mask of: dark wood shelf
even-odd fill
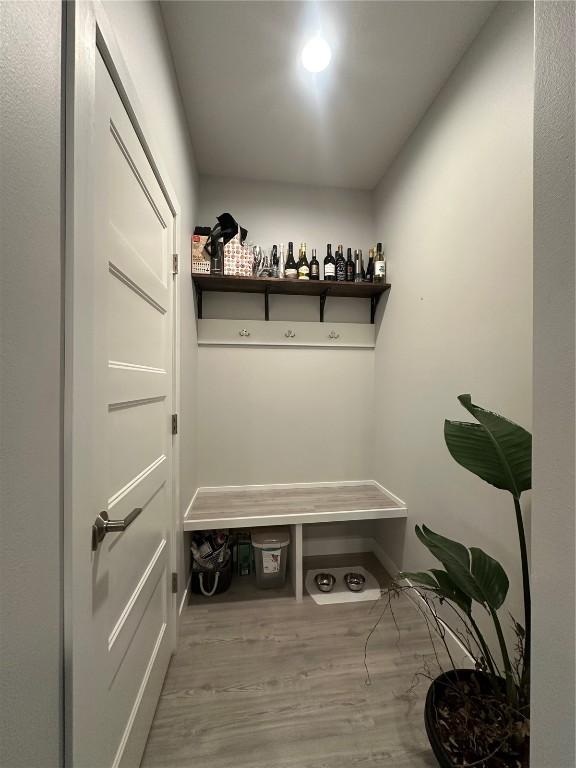
[[[316,296],[320,298],[320,321],[324,320],[324,306],[327,297],[356,298],[369,298],[371,302],[371,308],[370,317],[373,324],[377,304],[382,294],[391,288],[390,283],[360,283],[329,281],[320,280],[316,281],[295,280],[272,278],[244,277],[214,275],[192,274],[192,279],[197,293],[198,317],[202,318],[202,293],[206,291],[249,293],[256,293],[265,295],[265,319],[269,319],[268,295],[291,295]]]

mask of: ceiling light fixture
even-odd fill
[[[332,54],[331,50],[326,40],[319,35],[309,40],[302,50],[301,58],[304,68],[310,72],[315,73],[323,71],[329,64],[331,60]]]

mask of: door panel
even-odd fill
[[[131,684],[135,685],[141,681],[143,674],[142,661],[150,657],[139,650],[139,646],[148,647],[160,630],[161,623],[166,621],[166,595],[164,594],[154,603],[151,598],[158,590],[160,580],[167,588],[165,562],[166,540],[162,538],[128,600],[123,605],[118,602],[118,609],[123,608],[117,615],[108,639],[109,671],[109,683],[113,685],[128,652],[135,669],[140,670]],[[143,629],[150,618],[155,629],[154,636],[143,634]],[[148,615],[152,612],[155,618]]]
[[[128,243],[124,236],[110,223],[111,235],[109,244],[110,252],[110,270],[116,272],[119,278],[135,289],[161,310],[165,302],[165,286],[143,260],[138,252]],[[137,274],[137,283],[130,277]]]
[[[110,120],[110,159],[113,170],[113,183],[109,186],[110,222],[112,231],[125,241],[159,279],[162,283],[166,282],[168,270],[168,241],[167,236],[170,213],[166,209],[165,201],[139,142],[133,131],[127,115],[115,114]]]
[[[166,427],[166,397],[155,393],[154,399],[132,400],[127,404],[110,408],[109,415],[109,440],[108,453],[110,462],[109,497],[113,499],[117,493],[139,482],[142,474],[146,472],[154,462],[167,454],[168,435],[164,434]],[[165,480],[167,466],[165,462],[162,467],[162,475]]]
[[[114,766],[138,766],[145,743],[150,722],[153,715],[157,697],[152,688],[159,691],[170,656],[170,652],[167,641],[167,626],[168,618],[166,596],[169,583],[168,572],[163,568],[159,573],[151,596],[141,622],[130,642],[130,652],[126,653],[110,686],[115,692],[115,708],[128,714],[124,723],[114,723],[114,732],[106,734],[106,738],[118,746],[110,764]],[[145,695],[153,704],[147,724],[142,717],[143,706]],[[151,678],[155,683],[154,687],[150,686]]]
[[[128,364],[110,360],[108,376],[108,395],[110,402],[126,405],[132,401],[152,400],[156,397],[167,397],[169,393],[169,377],[165,369]]]
[[[156,306],[151,303],[110,273],[109,286],[110,309],[109,316],[109,353],[112,360],[129,364],[164,369],[166,368],[166,336],[170,331],[167,314],[158,310]]]
[[[87,619],[75,630],[77,681],[74,693],[74,767],[138,766],[171,651],[170,621],[174,603],[170,588],[172,529],[172,438],[171,429],[173,344],[172,275],[171,264],[174,219],[164,195],[101,56],[97,52],[95,104],[95,205],[93,310],[87,325],[92,332],[94,374],[91,378],[92,432],[90,439],[92,484],[101,503],[92,516],[105,509],[111,519],[123,519],[135,509],[141,510],[126,530],[107,534],[95,552],[79,552],[78,557],[91,558],[90,584],[86,585]]]

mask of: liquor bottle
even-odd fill
[[[369,282],[373,282],[374,270],[374,249],[370,247],[369,252],[369,260],[368,264],[364,278],[364,281]]]
[[[357,283],[362,282],[363,276],[362,254],[361,250],[356,249],[355,252],[355,274],[354,281]]]
[[[310,262],[310,280],[319,280],[319,264],[316,253],[316,249],[312,249],[312,258]]]
[[[294,258],[293,251],[293,242],[290,241],[288,244],[288,255],[286,260],[285,269],[284,273],[286,278],[291,279],[297,279],[298,275],[298,271],[296,262]]]
[[[280,244],[279,259],[279,277],[284,278],[285,274],[285,261],[284,244],[282,243]]]
[[[273,245],[272,249],[271,260],[271,275],[274,279],[279,277],[279,260],[277,250],[277,245]]]
[[[382,243],[378,242],[377,245],[376,256],[374,264],[374,282],[386,282],[386,263],[382,249]]]
[[[336,280],[342,282],[346,280],[346,263],[343,252],[343,246],[339,245],[337,250],[336,263]]]
[[[352,258],[352,249],[348,247],[347,251],[346,270],[346,281],[350,282],[354,282],[355,273],[355,269],[354,262]]]
[[[298,264],[298,279],[303,280],[310,280],[310,272],[309,265],[306,253],[306,243],[302,243],[300,249],[300,256]]]
[[[324,280],[334,281],[336,278],[336,273],[335,271],[336,267],[335,260],[332,254],[331,244],[327,244],[327,254],[324,260]]]

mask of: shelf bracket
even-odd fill
[[[196,285],[196,289],[197,311],[197,315],[198,319],[202,319],[202,290],[197,286]]]
[[[268,286],[266,286],[264,295],[265,301],[265,320],[269,322],[269,290]]]
[[[325,308],[326,298],[328,294],[328,289],[321,294],[320,295],[320,322],[324,322],[324,312]]]
[[[381,294],[377,294],[379,295],[372,296],[370,302],[371,306],[370,307],[370,320],[371,324],[375,324],[375,317],[376,311],[380,298]]]

